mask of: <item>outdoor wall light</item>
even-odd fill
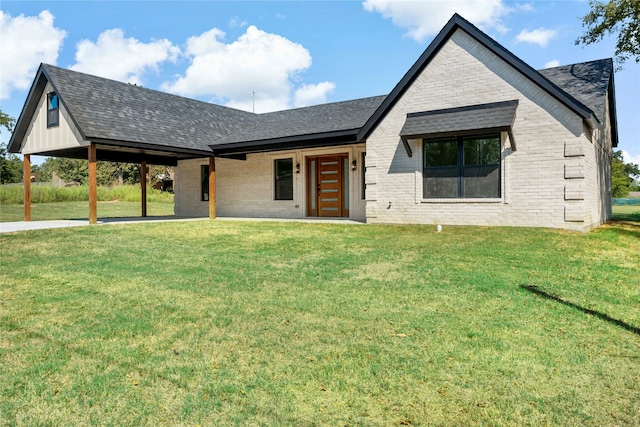
[[[295,173],[298,174],[300,173],[300,163],[296,163],[295,168]]]
[[[357,161],[354,159],[351,164],[351,170],[353,171],[357,170]]]

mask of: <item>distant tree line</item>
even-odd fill
[[[88,184],[88,164],[87,160],[60,158],[47,158],[44,163],[37,165],[32,165],[31,173],[35,175],[36,182],[51,182],[54,173],[65,182],[83,184]],[[99,161],[96,166],[97,172],[97,185],[128,184],[135,184],[140,182],[140,165],[120,162]],[[16,155],[8,152],[5,144],[0,144],[0,184],[22,183],[24,171],[22,159]],[[163,166],[149,166],[149,173],[152,183],[156,181],[156,177],[160,175],[168,175],[170,168]],[[15,120],[0,110],[0,126],[12,133],[15,124]]]
[[[638,165],[631,163],[625,163],[623,159],[622,150],[613,151],[612,166],[612,197],[617,198],[622,198],[627,197],[630,191],[640,191],[640,184],[638,180],[640,179],[640,168]]]

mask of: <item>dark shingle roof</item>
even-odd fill
[[[34,112],[47,80],[51,83],[82,135],[84,139],[141,149],[152,147],[157,150],[210,154],[211,148],[237,144],[258,141],[278,144],[283,138],[305,140],[312,137],[316,140],[339,137],[341,142],[348,140],[354,142],[358,131],[386,97],[380,96],[261,114],[255,114],[205,102],[199,101],[49,65],[43,63],[39,70],[11,141],[10,148],[11,152],[18,152],[23,137],[26,133],[30,114]]]
[[[601,123],[605,124],[606,102],[606,97],[610,79],[613,72],[613,63],[611,59],[599,60],[538,70],[537,71],[561,89],[569,94],[589,108]]]
[[[143,143],[169,147],[177,147],[198,150],[209,151],[208,145],[217,139],[226,136],[254,123],[257,116],[251,113],[182,97],[48,65],[42,65],[45,72],[86,139],[98,138],[102,139]]]
[[[517,100],[508,101],[430,111],[408,114],[406,121],[400,133],[403,139],[410,139],[421,138],[431,135],[443,134],[451,132],[474,131],[489,129],[496,130],[507,130],[512,126],[518,102]]]
[[[509,62],[584,118],[594,117],[604,124],[606,108],[606,98],[613,72],[612,61],[608,59],[535,71],[456,14],[389,96],[380,96],[261,114],[256,114],[186,98],[44,64],[40,68],[9,144],[9,152],[18,152],[32,115],[42,94],[46,81],[51,82],[85,140],[113,141],[111,145],[146,148],[153,147],[162,151],[187,153],[192,156],[214,153],[227,154],[291,147],[294,140],[297,147],[357,142],[362,140],[379,121],[438,49],[439,45],[457,28],[463,28]],[[615,104],[612,93],[609,99],[615,146],[617,141],[615,118]]]
[[[241,142],[270,140],[300,136],[354,130],[355,135],[387,96],[377,96],[368,98],[332,103],[275,112],[260,114],[259,119],[251,126],[247,126],[241,131],[228,135],[210,145],[213,149],[215,145]]]

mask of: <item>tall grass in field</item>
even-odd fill
[[[88,201],[88,186],[64,187],[59,187],[48,185],[32,185],[31,190],[31,199],[32,203],[72,202],[76,201]],[[117,200],[131,202],[137,202],[141,201],[141,191],[139,186],[135,185],[120,185],[118,186],[100,186],[97,190],[97,196],[99,201],[110,201]],[[0,203],[5,204],[24,204],[24,193],[22,185],[4,185],[0,187]],[[166,203],[173,203],[173,194],[163,192],[147,187],[147,201],[151,202]]]

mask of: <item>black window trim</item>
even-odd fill
[[[58,127],[59,125],[60,100],[59,96],[55,91],[47,92],[46,104],[47,118],[47,128]],[[50,109],[49,106],[52,96],[54,96],[57,98],[56,109]],[[51,121],[52,117],[55,117],[55,121]]]
[[[294,167],[294,157],[282,157],[278,158],[273,158],[273,201],[294,201],[294,175],[293,171]],[[287,161],[287,160],[291,162],[291,194],[290,198],[279,198],[278,195],[278,182],[277,184],[278,178],[277,174],[278,170],[277,165],[279,161]]]
[[[450,133],[422,139],[422,177],[422,198],[425,200],[462,200],[479,201],[502,198],[502,145],[503,143],[502,132],[496,130],[492,132],[464,132],[453,134]],[[494,197],[469,197],[464,195],[464,140],[475,138],[497,138],[499,143],[499,162],[497,163],[498,169],[498,195]],[[425,194],[425,186],[427,166],[426,163],[426,144],[441,141],[450,141],[455,139],[457,142],[457,164],[458,192],[458,197],[427,197]],[[438,169],[451,168],[452,166],[446,167],[433,167],[433,169]]]
[[[362,151],[361,154],[361,200],[366,200],[366,151]]]
[[[207,202],[209,201],[209,165],[201,165],[200,172],[201,170],[201,197],[200,201]]]

